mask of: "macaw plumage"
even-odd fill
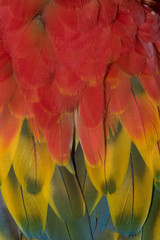
[[[17,240],[33,239],[39,240],[160,240],[160,234],[160,78],[160,5],[158,0],[29,0],[0,0],[0,186],[1,190],[0,201],[0,239]]]

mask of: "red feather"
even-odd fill
[[[62,114],[59,120],[49,129],[44,131],[44,132],[48,146],[49,149],[52,155],[54,160],[59,164],[62,165],[66,163],[69,160],[71,151],[72,149],[72,144],[74,131],[73,118],[73,114],[71,113],[67,113],[69,114]]]

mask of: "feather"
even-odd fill
[[[82,7],[76,10],[76,11],[64,8],[60,6],[56,5],[56,8],[55,13],[57,13],[58,17],[63,25],[67,28],[72,30],[73,31],[82,33],[91,30],[97,23],[97,18],[99,9],[99,5],[97,1],[93,0],[86,4]],[[54,20],[54,16],[52,16],[53,18]]]
[[[110,131],[110,136],[108,136],[108,138],[106,146],[106,159],[104,164],[105,178],[107,182],[107,192],[111,194],[112,193],[114,192],[120,187],[124,180],[125,176],[127,172],[129,162],[131,145],[131,141],[128,135],[125,130],[121,125],[119,122],[113,132]],[[105,128],[110,128],[110,125]],[[114,124],[113,127],[114,129]]]
[[[12,55],[12,60],[14,71],[17,77],[18,82],[24,87],[31,87],[36,88],[44,85],[48,81],[49,81],[54,73],[55,69],[54,53],[52,44],[46,33],[41,17],[38,15],[29,23],[24,20],[23,21],[15,17],[8,13],[8,24],[6,24],[5,34],[4,39],[6,45],[10,51],[11,57]],[[50,47],[50,53],[47,57],[45,51]],[[51,63],[50,59],[52,54],[52,58],[53,62]]]
[[[104,129],[101,123],[96,129],[92,129],[86,128],[87,131],[84,131],[84,127],[82,128],[79,124],[79,135],[82,146],[85,156],[87,172],[93,184],[97,190],[104,194],[108,192],[113,192],[120,187],[123,181],[127,171],[129,160],[130,150],[130,146],[131,142],[128,135],[120,123],[116,125],[115,129],[113,131],[113,135],[109,133],[110,125],[114,129],[114,125],[113,121],[109,126],[109,122],[106,121],[106,131],[107,129],[106,135],[108,139],[106,142],[106,151],[105,149],[105,145]],[[122,155],[123,157],[121,159],[121,163],[117,165],[117,159]],[[92,163],[91,160],[95,160]]]
[[[84,93],[81,103],[80,103],[78,112],[81,118],[85,125],[91,128],[95,128],[103,119],[104,104],[103,89],[102,85],[95,87],[87,87]]]
[[[76,220],[74,219],[81,218],[85,213],[85,204],[84,200],[79,183],[75,175],[70,173],[64,167],[60,167],[56,166],[54,174],[51,182],[50,189],[50,196],[49,203],[53,210],[57,215],[59,218],[66,222]]]
[[[27,117],[31,117],[32,115],[32,114],[29,110],[27,105],[27,101],[26,100],[20,91],[17,85],[16,88],[15,87],[14,92],[10,100],[9,105],[10,112],[14,115],[20,118],[23,118],[27,116]]]
[[[158,240],[159,238],[159,229],[160,211],[160,192],[155,189],[154,188],[152,204],[151,207],[146,223],[143,228],[143,236],[142,240],[150,240],[150,239],[154,240]]]
[[[138,26],[142,24],[143,22],[144,24],[145,18],[145,13],[143,8],[139,2],[131,0],[131,1],[128,2],[129,6],[129,8],[131,15],[134,20],[134,21]]]
[[[146,220],[150,208],[152,192],[153,181],[150,172],[146,166],[137,149],[134,144],[132,144],[131,153],[131,158],[130,163],[126,177],[122,185],[116,192],[112,194],[108,194],[107,197],[111,215],[115,228],[120,234],[129,236],[130,235],[132,236],[138,233],[141,229],[143,225]],[[145,188],[144,190],[144,186],[146,186]]]
[[[69,71],[69,72],[66,70],[63,71],[63,66],[59,66],[59,68],[56,72],[55,79],[57,86],[62,95],[65,95],[74,96],[78,94],[83,90],[86,84],[86,82],[81,80],[81,79],[77,74],[73,72],[73,73]]]
[[[145,148],[146,144],[148,148],[152,148],[159,138],[159,119],[158,112],[155,106],[146,95],[147,94],[141,94],[136,96],[133,94],[131,99],[125,112],[121,115],[121,119],[124,126],[127,130],[127,131],[135,143],[140,146],[144,146]]]
[[[119,58],[118,61],[119,66],[122,70],[128,74],[133,75],[137,75],[139,73],[144,71],[145,63],[145,57],[139,54],[135,51],[131,51],[127,56],[124,56],[124,55]]]
[[[51,113],[44,108],[44,102],[42,101],[38,101],[40,102],[30,103],[28,105],[29,109],[39,124],[41,125],[42,129],[48,129],[54,126],[59,118],[60,117],[60,113],[58,112],[53,112]],[[46,101],[45,104],[46,106]]]
[[[105,153],[104,136],[103,125],[102,121],[96,128],[90,128],[83,123],[83,122],[78,115],[78,112],[76,115],[76,127],[80,141],[85,157],[86,160],[89,164],[90,165],[94,167],[100,165],[101,162],[104,162]]]
[[[156,107],[148,97],[142,92],[143,93],[137,95],[133,95],[129,104],[126,110],[121,116],[121,120],[124,125],[124,126],[131,138],[138,148],[145,162],[149,168],[155,178],[158,179],[159,177],[159,159],[159,153],[157,145],[157,143],[159,139],[159,132],[160,128],[159,123],[160,125],[158,112]]]
[[[46,227],[45,232],[46,237],[44,239],[42,236],[41,240],[57,240],[61,239],[66,240],[74,240],[74,239],[78,240],[83,239],[85,240],[92,239],[92,233],[89,224],[89,220],[87,216],[85,216],[79,219],[73,220],[75,221],[64,222],[57,217],[50,207],[49,208],[47,219],[47,223]]]
[[[18,16],[20,18],[30,18],[30,19],[37,13],[38,13],[41,8],[45,3],[45,1],[43,0],[38,0],[34,1],[34,5],[32,1],[33,0],[26,1],[28,2],[24,1],[21,1],[20,5],[19,2],[20,1],[15,0],[11,1],[13,0],[8,0],[8,1],[10,8],[11,11],[13,15]],[[17,4],[19,4],[18,10],[17,8]]]
[[[107,92],[106,97],[106,102],[108,103],[110,111],[113,112],[117,113],[121,113],[124,111],[128,104],[129,100],[131,96],[131,81],[130,83],[131,76],[119,70],[119,67],[116,65],[112,65],[110,68],[108,73],[106,77],[106,88]]]
[[[92,230],[90,224],[90,220],[88,216],[86,214],[84,217],[76,220],[77,221],[72,222],[68,222],[67,224],[68,230],[70,234],[72,240],[77,239],[75,240],[79,240],[83,239],[86,240],[90,239],[93,240],[93,235]]]
[[[15,223],[6,206],[4,202],[1,193],[0,195],[0,238],[4,240],[20,240],[20,230],[16,224]]]
[[[5,108],[1,114],[0,115],[0,184],[5,180],[7,176],[14,158],[15,153],[17,146],[19,134],[21,126],[21,120],[17,118],[16,118],[12,115],[11,114],[8,108]]]
[[[139,77],[139,79],[144,88],[147,93],[153,100],[157,104],[159,104],[160,100],[160,87],[159,87],[155,77],[151,74],[140,74]]]
[[[42,236],[41,240],[57,240],[61,239],[66,240],[71,240],[66,223],[61,220],[54,212],[50,206],[48,207],[47,222],[45,230],[45,235]]]
[[[104,195],[98,204],[95,209],[97,216],[97,220],[100,226],[100,227],[102,233],[105,229],[109,220],[110,212],[106,196],[105,197]]]
[[[158,16],[153,12],[152,11],[148,11],[146,14],[145,24],[144,22],[139,28],[138,32],[138,36],[145,42],[154,42],[158,39],[159,35],[159,21],[158,23],[159,19]]]
[[[12,76],[5,80],[6,81],[0,82],[1,95],[0,93],[0,112],[4,107],[9,101],[14,91],[16,86],[16,82],[14,77],[12,74]]]
[[[16,152],[14,158],[13,165],[16,176],[19,182],[25,190],[29,192],[29,193],[36,194],[42,191],[42,189],[49,185],[52,178],[52,176],[54,172],[55,164],[48,151],[48,150],[47,146],[45,142],[38,142],[35,138],[33,134],[30,130],[28,125],[27,120],[24,120],[21,131],[20,135]]]
[[[11,168],[11,169],[6,180],[2,185],[1,189],[4,200],[8,209],[21,230],[29,238],[40,238],[44,230],[46,224],[47,210],[48,206],[49,186],[48,186],[38,193],[33,195],[27,192],[23,189],[22,188],[17,179],[14,172],[13,168]]]
[[[111,34],[110,27],[104,29],[102,25],[99,21],[98,16],[100,7],[96,0],[91,0],[90,3],[76,11],[69,11],[63,7],[63,9],[52,3],[49,3],[44,12],[44,18],[46,22],[46,27],[49,34],[55,47],[56,51],[56,55],[61,67],[62,63],[68,70],[76,72],[80,76],[82,80],[89,81],[97,80],[100,81],[103,79],[104,72],[106,68],[106,59],[110,60],[110,54],[111,50],[106,47],[111,43]],[[74,29],[76,24],[76,19],[74,19],[73,23],[68,22],[71,17],[71,15],[76,16],[82,11],[86,11],[83,9],[86,8],[87,14],[87,18],[85,22],[84,16],[80,18],[77,24],[77,28],[82,28],[79,31]],[[63,16],[68,17],[64,22]],[[63,14],[60,14],[62,10]],[[88,29],[86,29],[86,24],[87,26]],[[95,11],[95,6],[97,7]],[[91,19],[91,21],[88,20]]]
[[[118,234],[120,233],[109,231],[111,230],[107,229],[107,226],[103,232],[101,232],[97,230],[95,236],[96,236],[95,239],[98,240],[104,240],[108,239],[111,240],[142,240],[142,234],[141,232],[132,237],[123,237],[125,236]]]
[[[60,118],[57,123],[54,124],[53,127],[49,129],[44,131],[44,132],[48,146],[49,149],[55,162],[56,162],[60,165],[65,165],[68,160],[69,160],[72,147],[73,136],[74,132],[73,119],[73,113],[69,113],[65,114],[62,114]]]
[[[11,59],[4,46],[4,44],[2,40],[0,38],[0,83],[6,80],[11,77],[12,73],[13,75],[13,70],[12,66]]]
[[[85,201],[86,207],[86,211],[88,211],[89,216],[93,211],[100,200],[102,196],[94,187],[91,182],[87,173],[84,160],[84,157],[81,146],[82,145],[78,144],[74,157],[76,174],[77,174],[77,178],[81,187],[82,193]]]
[[[104,23],[106,25],[111,23],[115,20],[117,13],[118,8],[116,3],[115,3],[111,1],[109,1],[101,0],[100,3],[101,5],[100,18]]]

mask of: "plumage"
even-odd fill
[[[128,236],[130,235],[133,236],[139,232],[145,221],[147,217],[150,206],[152,193],[153,180],[151,174],[147,168],[145,164],[138,151],[134,145],[132,145],[131,152],[131,158],[126,177],[121,187],[116,192],[112,194],[108,194],[108,202],[111,214],[112,219],[115,227],[120,234]],[[146,186],[145,190],[141,185],[142,186]],[[141,173],[143,168],[143,174]]]
[[[156,240],[160,238],[159,224],[160,158],[160,5],[158,0],[30,0],[0,0],[0,183],[1,191],[4,202],[0,200],[0,238],[7,239],[58,240],[106,240]],[[7,207],[15,222],[14,226],[15,236],[10,228],[9,214],[5,215]]]
[[[104,139],[103,124],[101,123],[95,128],[90,128],[83,123],[83,122],[78,115],[78,112],[76,118],[77,133],[78,132],[79,139],[85,155],[86,160],[89,164],[90,165],[94,167],[94,166],[98,166],[105,161],[105,148]],[[89,145],[89,149],[88,147]]]
[[[151,239],[155,240],[159,238],[159,234],[157,226],[159,223],[159,190],[158,192],[155,188],[154,190],[153,195],[153,202],[150,212],[150,214],[143,231],[143,239],[147,239],[145,240]]]
[[[62,114],[59,120],[53,127],[49,129],[44,131],[44,132],[48,146],[49,149],[55,162],[56,162],[62,165],[66,165],[65,164],[68,160],[71,153],[72,147],[72,142],[74,131],[73,114],[71,113],[67,113],[69,114]]]
[[[22,187],[30,193],[36,194],[37,193],[41,192],[42,189],[49,185],[52,178],[54,172],[55,164],[48,150],[46,143],[38,141],[33,135],[31,131],[27,125],[27,121],[25,119],[23,123],[23,124],[18,141],[17,149],[14,156],[13,163],[13,167],[17,178]],[[23,149],[23,151],[19,150]],[[46,175],[44,173],[45,171]]]
[[[42,234],[45,227],[47,214],[48,202],[49,192],[49,188],[48,186],[39,193],[35,195],[29,193],[23,189],[22,188],[17,179],[14,172],[13,168],[11,168],[11,169],[6,180],[1,189],[3,197],[7,206],[15,221],[28,238],[40,238]]]

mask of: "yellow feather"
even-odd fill
[[[49,153],[46,143],[40,143],[35,140],[32,134],[29,130],[26,130],[26,133],[21,132],[18,144],[13,163],[14,170],[17,178],[20,183],[28,192],[33,193],[38,193],[44,187],[48,185],[49,185],[53,175],[55,167],[55,164]]]
[[[106,153],[106,161],[102,163],[101,164],[101,165],[97,167],[92,167],[88,165],[86,160],[86,166],[88,174],[93,184],[98,191],[104,194],[108,192],[113,192],[117,190],[121,185],[122,184],[126,174],[128,167],[129,160],[130,154],[131,141],[124,128],[121,128],[117,135],[118,136],[115,136],[111,139],[107,140]]]
[[[43,189],[40,193],[34,195],[27,192],[21,187],[15,175],[13,168],[11,168],[11,169],[8,176],[6,180],[2,185],[1,189],[4,200],[11,214],[16,222],[19,226],[20,228],[28,237],[29,238],[34,237],[32,238],[37,238],[42,234],[44,229],[45,229],[46,219],[48,206],[49,190],[49,186],[44,188]]]
[[[127,174],[125,179],[122,185],[115,193],[107,195],[110,211],[114,225],[117,230],[122,233],[135,234],[140,230],[145,221],[147,217],[151,202],[152,192],[153,180],[150,172],[143,161],[138,151],[133,144],[131,149],[132,155],[132,162],[129,166]]]

